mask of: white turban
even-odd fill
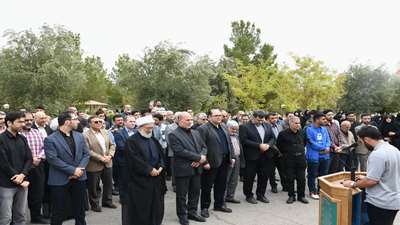
[[[141,117],[136,120],[136,126],[140,128],[141,127],[144,125],[149,124],[151,124],[155,122],[152,116],[150,115],[142,117]]]

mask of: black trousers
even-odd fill
[[[272,158],[261,158],[257,160],[246,160],[245,175],[243,185],[243,191],[246,198],[253,197],[253,192],[252,192],[254,180],[257,174],[257,184],[256,195],[259,197],[265,196],[267,184],[270,177],[272,173],[274,166],[274,162]]]
[[[89,197],[89,202],[92,208],[93,207],[99,207],[100,205],[100,196],[102,191],[102,204],[112,204],[112,169],[110,168],[105,168],[101,171],[95,172],[87,172],[88,181],[87,179],[87,181]],[[100,183],[100,179],[102,182],[103,186],[103,190],[101,190]]]
[[[44,164],[41,162],[39,165],[31,169],[29,173],[28,179],[30,183],[28,191],[28,204],[30,211],[31,216],[31,220],[34,220],[39,218],[42,216],[41,212],[44,194],[46,185],[45,183],[46,179],[45,175]]]
[[[67,211],[71,211],[67,207],[66,201],[68,201],[68,197],[72,202],[72,210],[74,215],[75,223],[77,225],[86,225],[85,216],[85,202],[86,182],[77,180],[70,180],[66,185],[58,186],[51,186],[52,215],[51,218],[51,225],[61,225],[63,221],[67,215],[65,215]]]
[[[296,179],[297,185],[297,197],[300,198],[305,197],[305,183],[306,181],[305,176],[305,172],[307,165],[305,155],[301,155],[299,156],[285,156],[284,159],[286,167],[288,187],[288,193],[289,197],[295,197],[294,183]]]
[[[121,175],[122,165],[121,166],[117,159],[113,158],[112,175],[112,176],[114,183],[114,189],[119,190],[120,188],[121,179]]]
[[[287,182],[286,166],[283,158],[281,157],[275,156],[274,159],[274,166],[272,170],[272,173],[270,177],[270,183],[271,187],[277,187],[276,179],[275,178],[276,170],[277,168],[280,178],[281,184],[283,189],[287,189],[287,185],[288,181]]]
[[[212,168],[209,170],[204,170],[201,179],[201,209],[209,209],[211,202],[211,191],[214,186],[214,208],[218,208],[224,206],[224,197],[226,189],[228,169],[229,169],[228,157],[225,157],[219,168]]]
[[[392,225],[398,211],[399,210],[389,210],[380,208],[373,205],[369,203],[365,203],[367,204],[367,209],[369,220],[369,224],[372,225]]]
[[[192,175],[194,176],[182,177],[176,177],[176,209],[178,218],[186,220],[188,213],[193,214],[197,214],[197,209],[199,200],[201,185],[201,179],[200,175]]]

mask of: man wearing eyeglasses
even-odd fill
[[[37,129],[32,129],[33,121],[33,114],[28,111],[25,115],[25,125],[23,126],[21,134],[25,136],[30,149],[32,153],[33,163],[32,168],[29,173],[28,178],[30,185],[28,191],[28,205],[30,210],[31,218],[31,223],[40,224],[47,224],[50,222],[46,219],[45,219],[41,213],[43,198],[44,198],[46,182],[45,177],[44,163],[45,159],[44,144],[44,138],[41,132]]]
[[[100,179],[103,185],[102,202],[102,207],[116,208],[112,201],[112,161],[115,151],[115,146],[110,139],[107,130],[102,129],[104,121],[97,116],[93,116],[88,119],[90,129],[84,132],[85,140],[89,150],[90,158],[87,168],[88,176],[88,182],[89,202],[93,211],[97,212],[101,212],[100,200],[101,188],[98,190]]]
[[[85,205],[86,183],[87,178],[85,169],[88,163],[90,157],[84,137],[81,133],[74,131],[78,126],[79,122],[78,118],[75,114],[68,112],[63,112],[58,117],[59,129],[45,139],[44,146],[46,157],[49,164],[49,174],[48,183],[51,189],[52,214],[51,221],[51,225],[61,225],[66,216],[67,208],[66,202],[71,199],[72,203],[73,215],[76,225],[86,225],[85,216]]]

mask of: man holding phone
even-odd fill
[[[85,203],[84,203],[86,188],[86,174],[85,169],[88,163],[90,157],[84,137],[81,133],[74,131],[78,126],[79,122],[77,115],[68,112],[63,112],[58,117],[59,129],[45,139],[44,146],[47,161],[50,165],[48,183],[51,188],[51,196],[53,207],[51,222],[52,225],[61,225],[65,217],[66,206],[65,202],[69,199],[72,201],[73,213],[76,225],[86,225],[85,218]]]

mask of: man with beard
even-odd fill
[[[25,116],[23,112],[11,112],[6,115],[5,121],[7,125],[7,130],[0,135],[0,224],[5,225],[11,224],[18,225],[22,225],[26,224],[25,213],[26,215],[27,192],[28,194],[27,187],[30,184],[25,180],[32,165],[32,154],[30,150],[25,137],[19,134],[25,122]]]
[[[360,171],[366,171],[367,169],[367,164],[369,153],[368,149],[366,147],[361,140],[357,140],[358,145],[356,148],[357,161],[360,166]],[[371,118],[370,114],[362,114],[361,117],[361,124],[356,127],[355,128],[355,135],[358,136],[358,132],[362,127],[367,126],[372,126],[370,123],[371,123]],[[377,128],[374,126],[372,127],[374,127]]]
[[[266,114],[263,110],[258,110],[253,113],[253,120],[250,122],[240,126],[239,135],[243,150],[245,162],[245,171],[243,187],[243,192],[246,197],[246,201],[252,204],[257,204],[256,200],[253,196],[253,186],[255,177],[257,174],[257,188],[256,190],[257,200],[264,203],[269,203],[269,200],[265,196],[267,184],[273,170],[274,166],[273,156],[276,154],[276,149],[273,148],[275,141],[274,135],[270,124],[264,123]]]
[[[174,161],[175,159],[174,167],[176,183],[176,208],[179,221],[181,225],[188,225],[189,223],[188,219],[200,222],[205,222],[206,219],[198,215],[197,211],[200,192],[200,177],[202,170],[201,165],[206,162],[207,149],[198,131],[191,129],[192,123],[193,123],[192,116],[187,112],[181,112],[178,117],[178,128],[171,132],[169,136],[171,148],[174,152]]]
[[[50,184],[52,209],[51,222],[52,225],[61,225],[67,215],[65,215],[69,210],[66,203],[71,198],[73,215],[76,225],[86,225],[85,216],[86,182],[87,178],[85,169],[88,163],[90,157],[87,145],[82,134],[73,130],[77,129],[79,121],[77,116],[73,113],[69,112],[63,112],[58,117],[59,129],[45,139],[44,146],[46,157],[50,167],[49,172],[48,184]]]
[[[371,153],[368,159],[368,163],[367,176],[358,176],[355,181],[344,181],[343,186],[351,188],[365,188],[367,193],[366,198],[367,209],[370,225],[392,225],[397,213],[400,208],[400,153],[397,148],[384,141],[382,135],[377,128],[370,126],[363,126],[358,132],[359,139]]]
[[[158,141],[152,135],[152,131],[154,127],[154,120],[151,115],[137,119],[136,124],[138,128],[138,132],[132,136],[128,138],[124,152],[125,158],[128,163],[126,168],[127,178],[127,208],[129,215],[128,224],[133,225],[161,225],[164,213],[164,196],[166,192],[166,186],[163,172],[164,164],[162,148]]]
[[[32,129],[33,119],[32,113],[28,112],[25,115],[25,124],[23,128],[21,133],[26,137],[27,141],[32,153],[33,163],[32,168],[29,173],[28,178],[30,185],[28,191],[28,204],[30,211],[31,217],[31,223],[40,224],[47,224],[50,222],[46,219],[44,219],[41,213],[43,200],[45,189],[46,184],[44,166],[45,157],[44,146],[44,138],[38,129]]]
[[[307,176],[309,190],[311,198],[316,200],[320,199],[318,193],[319,189],[316,185],[317,177],[322,176],[328,174],[329,168],[329,160],[330,146],[331,146],[329,134],[325,126],[327,122],[324,114],[317,112],[313,117],[313,124],[309,125],[306,129],[306,138],[307,142],[306,147],[306,156],[308,165],[307,172],[308,178]]]
[[[332,110],[325,110],[324,112],[326,119],[327,122],[325,126],[327,129],[329,134],[331,146],[330,145],[330,150],[329,173],[334,173],[339,171],[339,159],[340,157],[339,152],[341,149],[339,144],[343,142],[341,139],[339,124],[334,118],[335,114]]]

